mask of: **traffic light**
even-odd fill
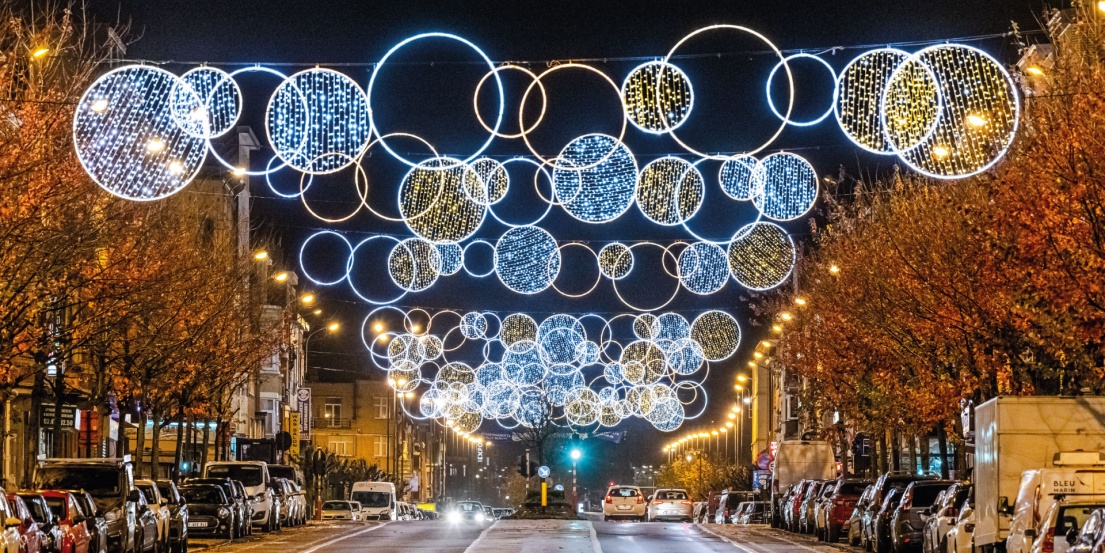
[[[569,456],[573,462],[578,461],[583,457],[583,449],[581,444],[581,440],[578,434],[574,433],[569,438],[568,446]]]
[[[518,473],[525,478],[529,478],[536,475],[536,463],[531,461],[529,449],[526,449],[524,455],[518,457],[518,466],[519,468]]]

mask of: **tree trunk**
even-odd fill
[[[157,410],[151,410],[152,428],[150,468],[150,478],[155,479],[159,478],[160,472],[160,433],[164,423],[161,419],[161,413]]]
[[[170,475],[174,475],[184,476],[181,471],[183,456],[183,450],[185,439],[185,420],[183,402],[178,407],[178,411],[175,418],[177,426],[174,460],[174,465],[170,471]]]
[[[61,419],[62,415],[64,402],[65,383],[61,365],[55,370],[56,374],[54,378],[53,390],[54,392],[54,409],[52,431],[51,456],[56,457],[66,456],[66,453],[61,451],[62,439],[61,433],[62,429]]]
[[[208,449],[210,441],[210,418],[205,418],[203,422],[203,442],[200,460],[200,466],[196,468],[198,469],[197,473],[201,474],[208,461]]]
[[[136,439],[134,447],[134,452],[135,474],[137,478],[143,476],[143,469],[145,465],[144,458],[145,441],[147,414],[143,411],[137,412],[137,426]]]

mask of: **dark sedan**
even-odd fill
[[[243,488],[234,481],[228,478],[190,478],[185,480],[185,485],[217,485],[222,489],[230,502],[230,508],[235,522],[234,533],[231,539],[249,534],[251,526],[251,513],[250,502]]]
[[[208,535],[232,539],[236,534],[236,525],[238,521],[234,517],[234,507],[233,502],[224,491],[222,487],[216,484],[186,484],[179,489],[180,494],[188,505],[190,518],[188,524],[189,532],[198,535]]]
[[[171,553],[184,553],[187,549],[189,513],[188,505],[180,495],[175,483],[170,480],[157,480],[156,484],[162,497],[167,501],[165,507],[169,512],[169,535],[168,539]]]
[[[892,549],[897,553],[921,551],[923,543],[923,533],[926,515],[922,513],[933,505],[937,496],[955,483],[954,481],[941,480],[937,481],[920,481],[911,483],[904,491],[899,502],[892,515],[890,525]]]

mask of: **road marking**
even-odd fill
[[[696,524],[695,526],[704,531],[720,539],[738,549],[746,553],[761,553],[757,551],[744,546],[730,539],[707,528],[705,524]]]
[[[597,537],[597,533],[592,522],[591,521],[587,521],[589,529],[590,538],[592,543],[593,551],[596,553],[603,553],[603,550]]]
[[[793,545],[799,548],[815,553],[820,553],[826,550],[819,550],[797,542],[792,541],[784,537],[765,533],[755,529],[749,529],[753,532],[770,539],[771,538],[777,539]],[[837,549],[835,547],[829,546],[825,546],[833,549]]]
[[[301,552],[302,553],[313,553],[325,547],[329,546],[347,539],[367,533],[376,530],[385,526],[390,523],[387,522],[374,526],[336,538],[330,540],[326,542],[317,545]]]
[[[499,521],[497,520],[480,533],[476,540],[475,540],[465,549],[464,553],[469,553],[475,551],[475,547],[479,544],[492,529],[497,525]]]

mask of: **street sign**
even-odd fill
[[[551,473],[549,467],[545,466],[540,466],[537,471],[538,476],[541,478],[548,478]]]
[[[291,447],[293,441],[290,433],[282,431],[275,434],[275,445],[278,450],[283,451],[288,451]]]
[[[306,441],[311,441],[311,406],[312,392],[310,388],[300,388],[297,392],[296,396],[297,402],[297,410],[300,414],[299,435],[299,440]]]
[[[564,492],[564,488],[563,485],[559,484],[558,484],[554,486],[554,491]]]
[[[288,456],[295,461],[294,462],[298,463],[300,455],[300,443],[301,441],[298,436],[300,424],[300,413],[296,412],[290,412],[288,416],[288,428],[295,434],[288,450]]]

